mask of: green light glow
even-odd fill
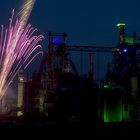
[[[117,27],[124,26],[127,24],[123,23],[119,23],[118,22]]]
[[[130,122],[134,119],[132,117],[132,113],[134,110],[134,106],[131,104],[123,104],[122,99],[121,97],[119,102],[119,99],[116,103],[115,99],[114,101],[116,105],[112,107],[111,105],[106,102],[108,102],[105,98],[104,100],[104,104],[102,118],[105,123],[112,122],[120,122],[124,121],[126,122]],[[126,107],[127,105],[127,109],[126,111]]]
[[[127,122],[133,121],[132,120],[132,113],[134,109],[133,105],[131,104],[124,104],[123,107],[123,120]],[[127,106],[127,110],[125,110],[125,106]]]
[[[122,120],[122,116],[123,118],[122,113],[122,106],[120,102],[116,107],[112,108],[108,106],[109,107],[105,106],[104,107],[104,117],[103,115],[104,122],[121,122]]]
[[[110,85],[104,85],[104,88],[110,88]]]
[[[117,89],[116,90],[112,89],[107,89],[109,90],[105,90],[104,98],[103,101],[102,116],[101,116],[103,120],[105,123],[110,122],[121,122],[123,118],[123,108],[122,101],[122,97],[120,93],[121,91]]]
[[[125,42],[129,45],[133,45],[134,43],[134,38],[132,37],[127,36],[126,38],[125,36]]]
[[[22,111],[18,111],[17,114],[18,118],[19,117],[23,115],[23,112]]]

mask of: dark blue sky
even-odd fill
[[[58,32],[67,32],[67,44],[86,45],[109,46],[115,46],[118,40],[117,35],[117,30],[116,23],[121,22],[125,22],[127,26],[126,27],[126,33],[131,35],[134,30],[140,35],[140,0],[67,0],[36,0],[36,3],[31,14],[29,21],[33,26],[38,28],[39,33],[43,33],[46,39],[43,46],[47,45],[47,31]],[[8,25],[8,19],[13,8],[17,11],[21,4],[23,0],[0,0],[1,4],[0,5],[0,24]],[[103,58],[107,56],[105,54]]]
[[[111,46],[116,45],[117,40],[117,36],[116,23],[120,22],[124,22],[127,24],[126,29],[126,33],[131,34],[134,30],[140,34],[140,0],[68,0],[70,1],[62,0],[37,0],[34,8],[30,17],[29,22],[34,26],[38,28],[40,33],[44,33],[45,36],[48,31],[61,32],[66,32],[68,36],[67,40],[68,44],[90,45],[107,46]],[[13,8],[17,10],[20,6],[22,0],[0,0],[1,4],[0,5],[0,24],[5,24],[10,15],[10,12]]]
[[[31,16],[30,21],[42,31],[43,29],[43,31],[66,32],[68,36],[68,44],[79,44],[83,45],[84,44],[95,45],[104,46],[102,45],[109,46],[116,45],[117,39],[117,34],[116,23],[120,22],[124,22],[128,25],[126,27],[126,31],[129,35],[130,34],[134,31],[138,32],[139,35],[140,33],[140,1],[138,0],[68,0],[70,1],[62,0],[37,0],[37,2],[34,8],[33,12]]]

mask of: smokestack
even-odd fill
[[[125,43],[125,25],[127,24],[122,23],[118,23],[117,25],[118,29],[119,39],[119,44]]]
[[[18,74],[18,91],[17,104],[18,109],[19,109],[21,110],[17,112],[17,116],[22,116],[23,114],[23,97],[24,83],[24,77],[23,72],[21,69]]]

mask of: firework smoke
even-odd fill
[[[38,42],[42,40],[44,38],[43,35],[33,35],[37,30],[32,27],[31,24],[29,24],[23,28],[23,21],[17,19],[15,23],[13,23],[14,11],[13,9],[12,14],[10,21],[9,28],[8,28],[4,30],[3,24],[1,27],[0,42],[0,100],[4,94],[18,72],[21,68],[24,69],[33,61],[36,56],[43,53],[41,49],[41,45],[38,45]],[[38,51],[37,53],[32,53],[35,52]],[[22,29],[21,27],[22,24]]]
[[[36,0],[24,0],[19,13],[18,12],[18,16],[20,23],[21,27],[19,28],[24,28],[26,26],[27,22],[32,10]]]

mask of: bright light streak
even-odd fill
[[[125,26],[127,24],[123,23],[119,23],[118,22],[117,27]]]
[[[13,23],[14,11],[13,9],[12,13],[12,17],[10,19],[9,28],[5,29],[4,29],[3,25],[1,26],[0,41],[0,99],[2,98],[6,91],[8,87],[11,83],[17,74],[20,69],[25,69],[38,55],[42,54],[42,48],[38,43],[40,40],[41,42],[44,37],[43,35],[33,35],[37,30],[32,27],[31,24],[29,24],[23,28],[21,28],[21,24],[23,24],[24,23],[17,19],[15,23]]]
[[[24,0],[19,13],[18,12],[18,17],[20,21],[21,28],[24,28],[26,26],[27,22],[32,10],[36,0]]]

